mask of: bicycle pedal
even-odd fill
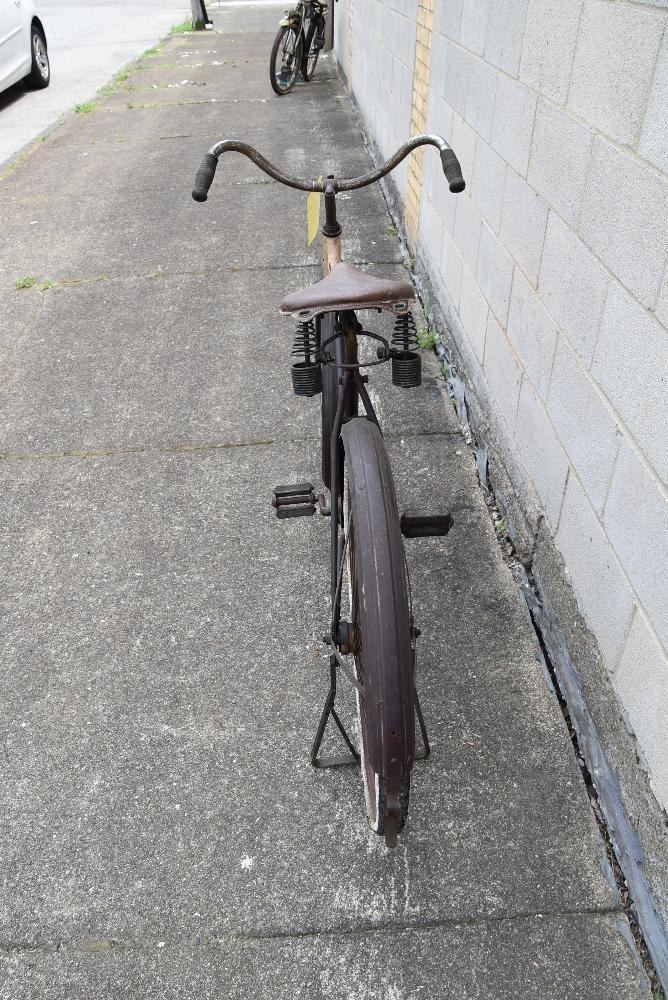
[[[442,536],[448,534],[454,523],[452,512],[442,512],[417,509],[419,510],[406,510],[402,515],[400,521],[401,532],[406,537],[421,537]]]
[[[271,505],[275,509],[277,518],[281,519],[313,515],[316,508],[316,498],[313,485],[309,483],[285,485],[276,486],[274,490]]]

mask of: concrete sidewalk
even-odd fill
[[[507,1000],[636,1000],[645,987],[559,708],[546,686],[538,647],[497,542],[465,444],[429,357],[424,387],[408,394],[392,388],[384,368],[370,378],[397,475],[400,506],[453,504],[458,516],[450,536],[407,543],[418,620],[422,630],[420,690],[435,753],[415,771],[408,828],[392,853],[365,826],[358,771],[314,772],[306,758],[325,692],[326,662],[319,638],[326,625],[327,523],[318,517],[279,524],[268,508],[273,484],[318,477],[318,400],[300,401],[290,392],[291,325],[276,314],[281,295],[318,279],[318,247],[305,247],[305,196],[275,185],[239,156],[222,160],[209,203],[197,206],[189,196],[195,169],[209,144],[223,135],[241,135],[290,172],[357,174],[369,165],[352,110],[326,59],[312,82],[279,101],[268,88],[267,65],[277,10],[235,6],[216,16],[216,32],[173,37],[91,112],[71,119],[1,183],[0,307],[2,311],[2,677],[4,744],[0,998],[173,997]],[[381,275],[402,276],[401,252],[377,187],[340,200],[348,257]],[[26,274],[55,284],[44,291],[13,287]]]

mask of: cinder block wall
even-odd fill
[[[389,0],[343,0],[336,6],[336,52],[368,128],[383,155],[389,155],[407,136],[420,87],[414,87],[416,25],[428,7],[430,59],[426,127],[448,139],[460,158],[467,183],[465,195],[450,196],[437,157],[426,150],[420,178],[417,248],[478,396],[507,454],[516,489],[528,504],[537,504],[565,561],[579,606],[595,637],[660,804],[668,808],[668,514],[666,483],[668,468],[668,0]],[[397,178],[401,199],[406,200],[406,170]]]

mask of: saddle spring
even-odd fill
[[[293,390],[296,395],[311,397],[322,391],[322,375],[320,361],[318,357],[318,338],[313,320],[298,322],[293,344],[292,356],[301,359],[292,363],[291,373]]]
[[[403,388],[412,388],[421,385],[421,356],[416,352],[419,345],[414,318],[411,312],[396,316],[391,344],[392,348],[392,380],[394,385]]]

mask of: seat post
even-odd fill
[[[336,183],[333,175],[328,175],[324,193],[325,205],[325,222],[322,228],[323,242],[323,268],[325,276],[329,275],[334,267],[341,261],[341,227],[337,220],[336,209]]]

